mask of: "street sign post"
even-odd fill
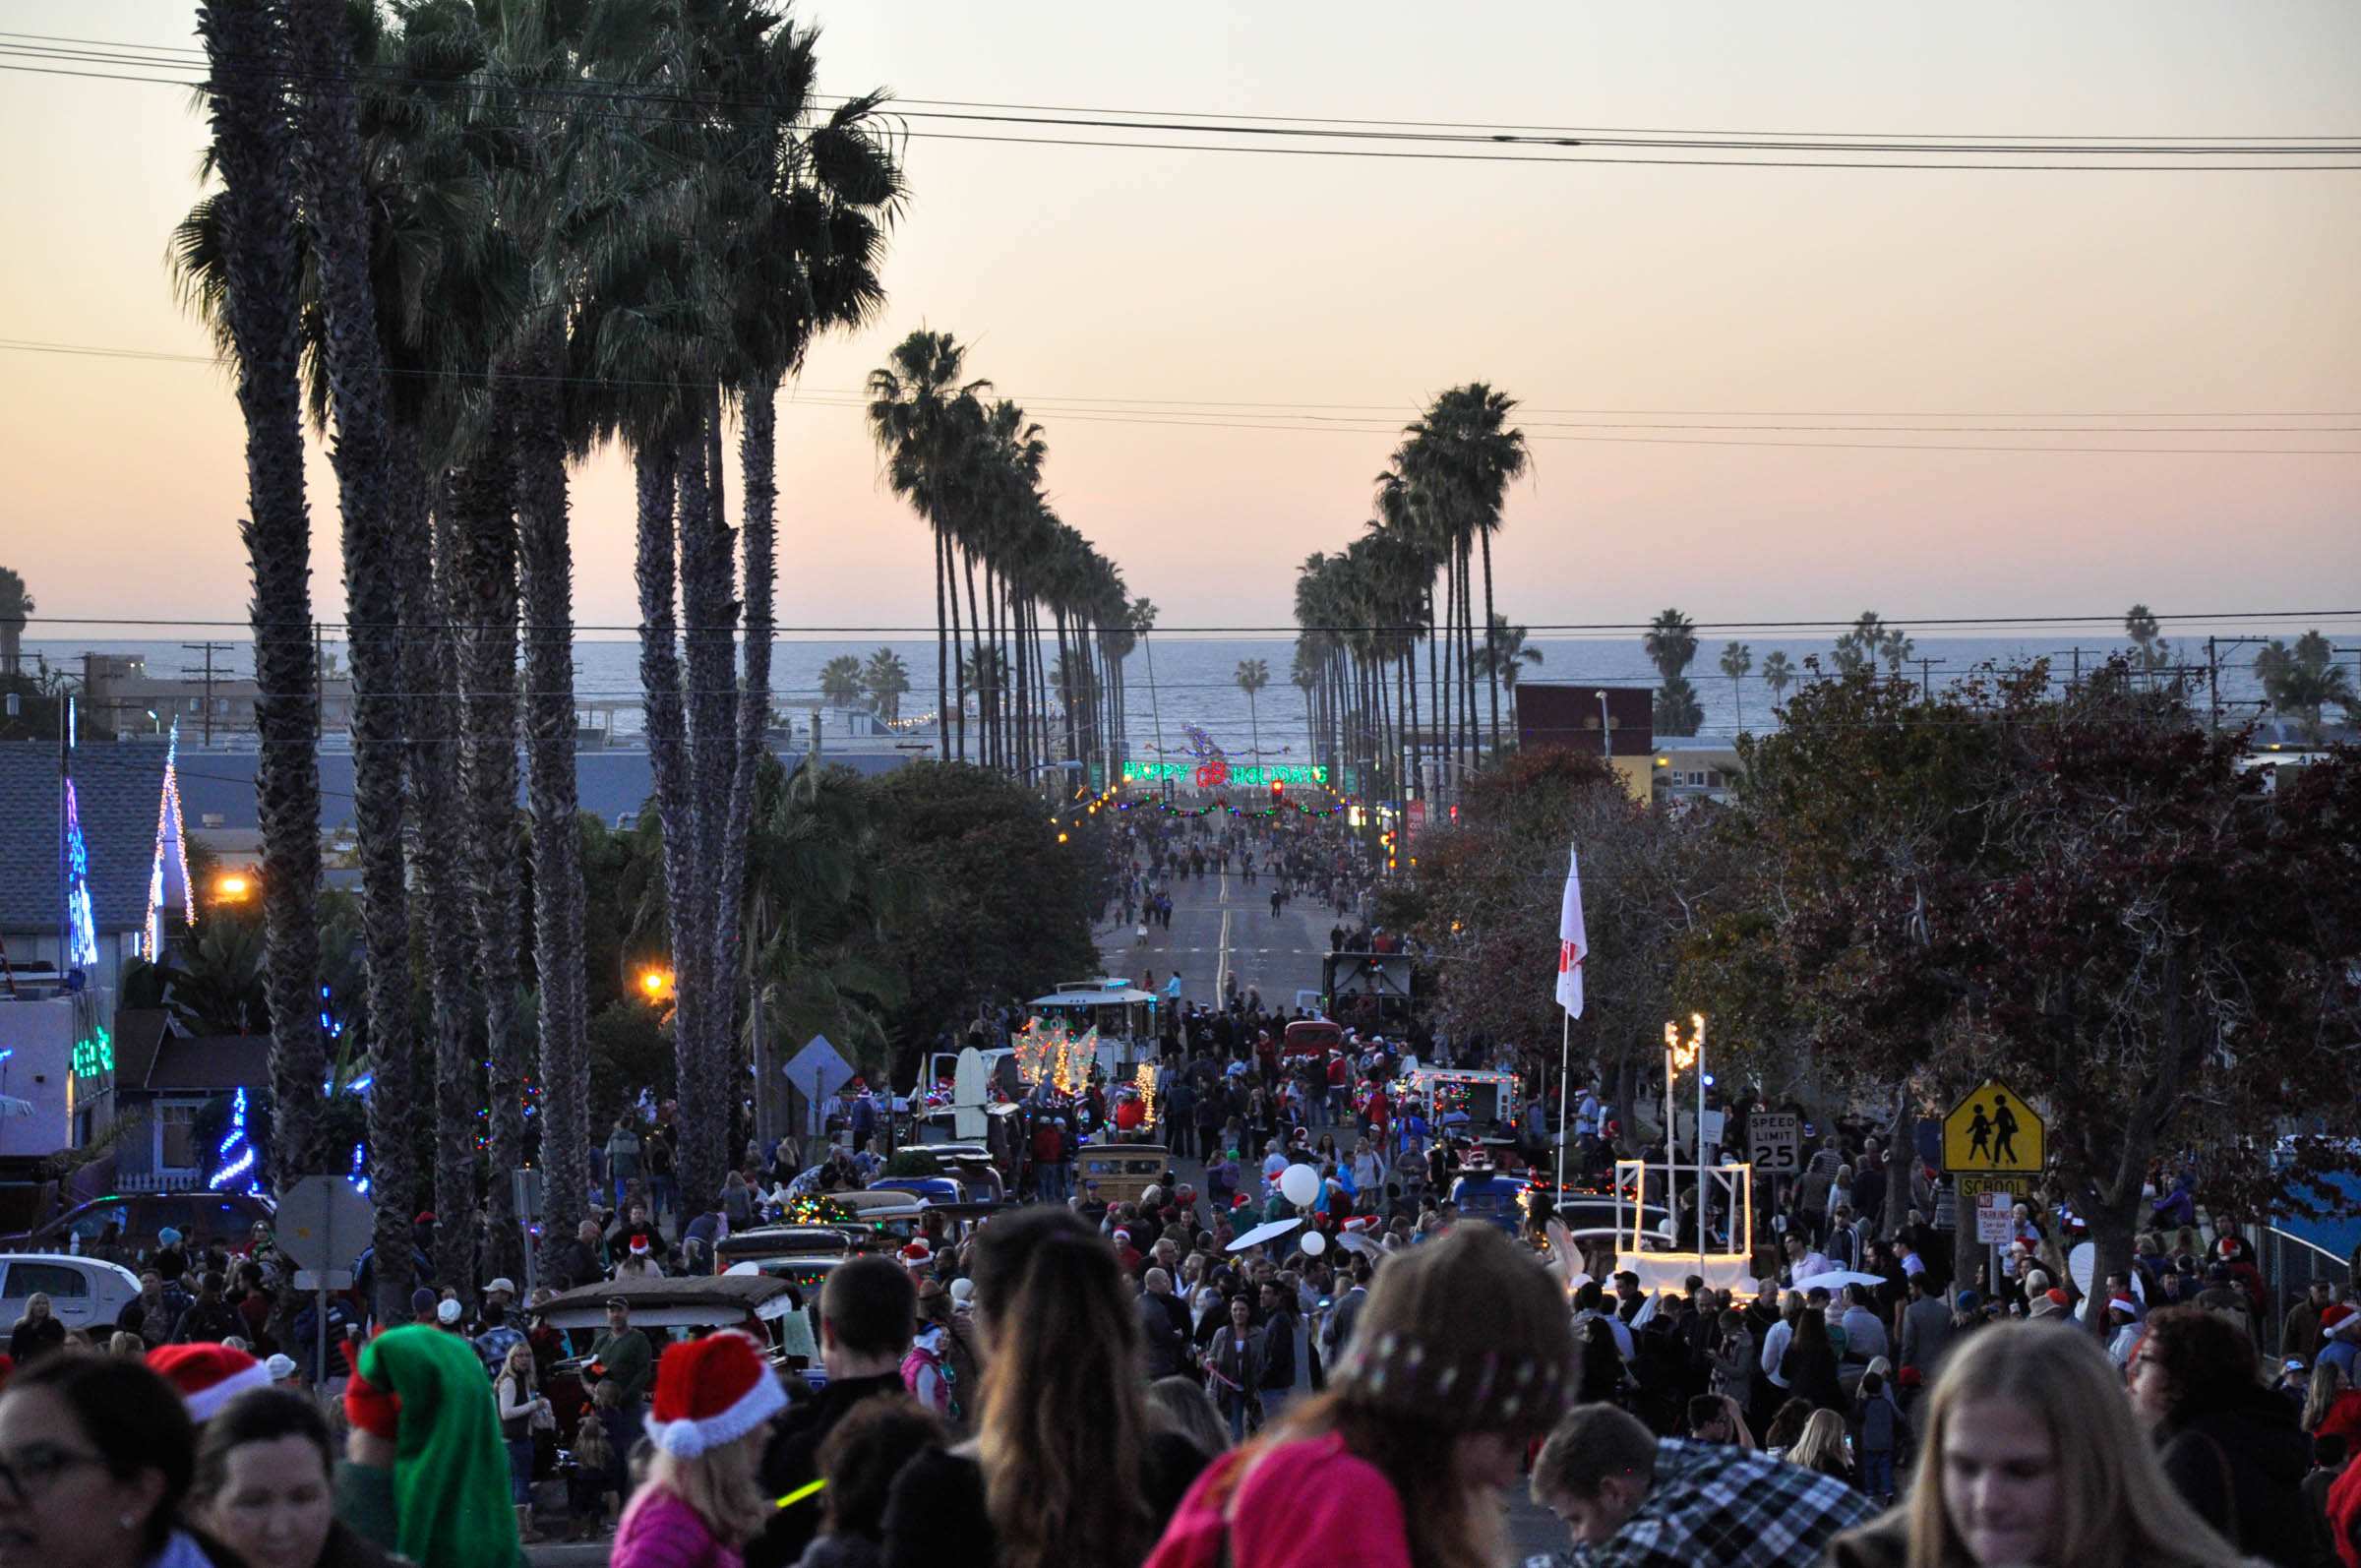
[[[1943,1121],[1944,1167],[1956,1176],[2014,1175],[2036,1177],[2044,1170],[2046,1122],[2017,1093],[1995,1080],[1988,1080],[1961,1100]]]
[[[317,1333],[315,1374],[324,1387],[330,1374],[326,1356],[328,1319],[327,1297],[333,1275],[342,1274],[371,1238],[376,1215],[368,1199],[340,1176],[321,1175],[301,1177],[281,1194],[273,1221],[277,1246],[299,1270],[310,1273],[316,1297]]]
[[[1794,1176],[1799,1172],[1800,1118],[1795,1114],[1756,1113],[1748,1118],[1747,1125],[1750,1158],[1758,1174],[1772,1176]]]

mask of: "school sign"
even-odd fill
[[[2014,1188],[2020,1183],[1969,1182],[1967,1177],[2036,1176],[2044,1170],[2046,1131],[2044,1119],[2015,1091],[1994,1080],[1988,1080],[1963,1098],[1943,1120],[1944,1167],[1960,1180],[1961,1191]]]

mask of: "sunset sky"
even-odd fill
[[[2142,598],[2165,614],[2361,605],[2361,456],[1875,452],[1607,443],[1581,422],[1893,424],[2055,425],[2101,413],[2132,425],[2361,427],[2361,172],[2108,173],[1549,166],[993,145],[927,138],[909,144],[910,202],[884,273],[891,304],[874,329],[817,346],[802,386],[841,393],[922,323],[974,343],[971,364],[1046,425],[1056,503],[1178,627],[1282,624],[1301,558],[1353,537],[1393,439],[1382,430],[1195,428],[1105,418],[1111,411],[1302,404],[1398,426],[1443,386],[1481,378],[1525,401],[1536,471],[1512,496],[1495,565],[1503,612],[1534,625],[1637,621],[1671,603],[1704,621],[2106,613]],[[2361,9],[2344,0],[1945,5],[1208,4],[1199,6],[828,0],[794,11],[822,25],[821,87],[1003,103],[1575,126],[2063,136],[2361,137]],[[0,552],[50,614],[234,621],[244,614],[242,432],[225,374],[198,364],[0,351]],[[203,123],[187,92],[168,87],[0,72],[1,196],[15,236],[0,252],[0,338],[201,354],[207,340],[173,300],[162,260],[169,230],[195,198]],[[886,490],[857,408],[813,404],[781,411],[782,625],[931,627],[930,556],[917,521]],[[576,613],[585,627],[633,623],[628,469],[611,453],[576,475]],[[187,46],[195,8],[165,0],[11,0],[0,13],[16,32]],[[2361,449],[2361,432],[2284,435],[1866,434],[1866,442]],[[315,464],[322,613],[339,614],[332,481]],[[1848,439],[1818,430],[1758,437],[1805,444]]]

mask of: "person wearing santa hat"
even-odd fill
[[[661,1362],[646,1434],[654,1449],[645,1482],[634,1496],[619,1525],[609,1568],[734,1568],[742,1561],[738,1547],[762,1528],[771,1511],[758,1483],[757,1463],[772,1419],[788,1406],[786,1393],[753,1338],[732,1329],[670,1348]]]
[[[347,1462],[337,1468],[336,1516],[365,1538],[424,1568],[521,1568],[516,1517],[512,1510],[510,1473],[494,1403],[470,1342],[423,1323],[390,1329],[363,1347],[343,1398],[350,1433]]]
[[[149,1353],[147,1362],[179,1392],[192,1421],[201,1425],[230,1400],[249,1389],[268,1387],[272,1380],[269,1369],[248,1353],[215,1343],[201,1342],[160,1347]]]

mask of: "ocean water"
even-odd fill
[[[1148,639],[1125,661],[1129,742],[1140,756],[1186,752],[1185,726],[1197,726],[1234,757],[1260,751],[1276,760],[1302,757],[1308,732],[1304,694],[1287,682],[1294,651],[1290,640],[1169,634]],[[1772,727],[1774,698],[1760,675],[1762,661],[1778,649],[1799,669],[1807,655],[1829,662],[1830,637],[1748,637],[1755,670],[1734,683],[1718,668],[1725,637],[1704,638],[1687,673],[1706,713],[1700,738],[1723,738]],[[891,647],[909,668],[913,690],[901,699],[906,717],[937,708],[935,643],[903,639],[890,641],[781,640],[773,645],[773,689],[777,706],[797,718],[819,701],[818,673],[830,659],[846,653],[865,659],[880,645]],[[1938,687],[1989,665],[2009,666],[2047,656],[2058,681],[2071,675],[2079,642],[2083,667],[2089,668],[2129,645],[2118,639],[2059,633],[2034,637],[1916,638],[1918,656],[1934,661],[1921,677]],[[1543,662],[1523,667],[1523,680],[1654,685],[1658,677],[1638,638],[1544,638],[1531,640]],[[639,732],[638,645],[635,639],[577,640],[574,662],[577,701],[619,703],[612,725],[619,740]],[[175,640],[126,641],[28,638],[23,647],[29,670],[37,656],[79,675],[84,651],[144,655],[151,677],[178,675],[198,660]],[[2226,650],[2219,680],[2226,712],[2252,714],[2261,694],[2251,669],[2253,645]],[[214,656],[216,675],[251,676],[251,645],[241,640]],[[1271,681],[1250,702],[1235,680],[1241,661],[1263,659]],[[2176,662],[2203,664],[2204,640],[2176,647]],[[1485,693],[1479,687],[1476,711],[1488,720]],[[1503,695],[1502,727],[1510,723],[1510,704]],[[1422,691],[1421,719],[1431,719]]]

